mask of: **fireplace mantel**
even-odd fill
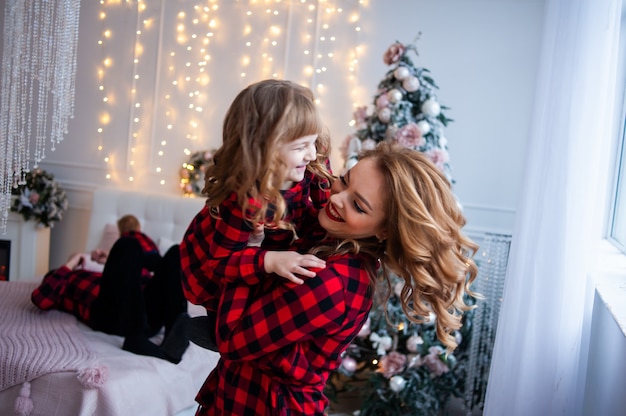
[[[24,221],[21,215],[11,212],[10,211],[7,223],[6,234],[0,229],[0,240],[10,241],[10,256],[9,281],[39,281],[48,270],[49,264],[50,228],[47,227],[37,228],[34,221]]]

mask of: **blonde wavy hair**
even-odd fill
[[[460,328],[462,315],[473,307],[465,302],[464,294],[476,297],[481,296],[471,291],[470,285],[476,278],[477,268],[473,258],[479,246],[460,231],[466,222],[448,181],[438,168],[420,152],[387,142],[381,142],[376,148],[363,152],[358,159],[372,158],[384,179],[386,194],[384,203],[386,239],[381,242],[374,237],[357,241],[341,241],[334,252],[352,251],[369,253],[379,259],[382,272],[379,276],[370,270],[373,288],[380,277],[387,286],[387,299],[392,292],[390,274],[400,276],[404,283],[400,298],[403,311],[412,322],[421,323],[427,321],[431,311],[436,315],[436,335],[451,353],[458,345],[451,333]],[[332,251],[327,247],[316,252],[327,255]]]
[[[330,152],[330,140],[316,107],[314,96],[310,89],[286,80],[267,79],[250,85],[239,93],[229,107],[223,123],[223,144],[214,154],[214,164],[206,170],[203,194],[207,195],[207,204],[217,216],[217,207],[234,191],[247,219],[253,226],[262,221],[268,226],[291,229],[292,225],[283,221],[286,211],[285,202],[280,193],[280,187],[286,179],[285,165],[279,157],[278,147],[304,136],[317,134],[317,160],[311,162],[306,169],[330,181],[331,175],[325,164]],[[255,200],[254,207],[249,202],[250,197]]]

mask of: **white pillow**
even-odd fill
[[[159,252],[162,256],[166,254],[166,253],[173,245],[177,243],[166,237],[159,237],[157,244],[157,245]]]
[[[119,230],[116,224],[106,224],[103,233],[102,237],[96,248],[106,251],[108,253],[112,247],[115,242],[116,242],[120,235]]]

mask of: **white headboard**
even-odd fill
[[[205,199],[201,197],[185,197],[181,195],[169,195],[149,193],[135,190],[128,190],[108,188],[102,188],[93,192],[93,204],[90,218],[86,249],[91,250],[96,248],[102,237],[106,224],[115,224],[120,217],[126,214],[133,214],[139,219],[143,232],[156,241],[160,238],[165,238],[177,243],[181,241],[185,231],[193,218],[204,206]]]

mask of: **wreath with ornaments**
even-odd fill
[[[180,176],[180,187],[185,196],[202,195],[202,191],[204,187],[206,169],[214,163],[213,160],[214,150],[202,150],[191,153],[188,160],[182,164],[182,166],[179,172]]]

